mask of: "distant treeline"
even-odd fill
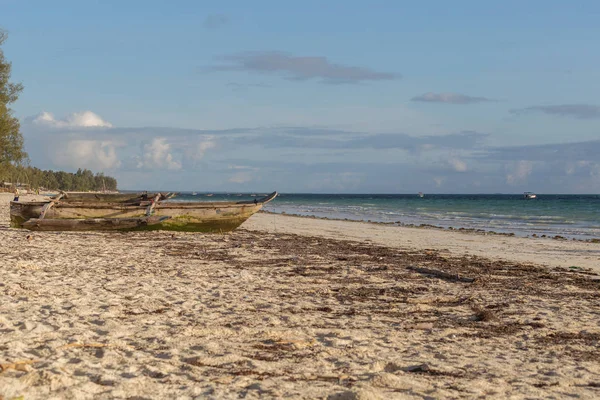
[[[18,183],[27,186],[32,189],[37,189],[39,188],[51,190],[80,191],[96,191],[109,190],[113,191],[117,190],[117,181],[114,177],[107,176],[102,173],[94,173],[87,169],[80,169],[75,173],[71,173],[63,171],[42,170],[34,167],[28,167],[8,165],[0,166],[0,182],[9,182],[14,184]]]

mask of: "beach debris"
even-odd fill
[[[475,282],[476,280],[475,278],[465,277],[458,274],[453,274],[438,270],[427,268],[412,266],[408,266],[407,269],[414,271],[421,274],[434,276],[444,280],[457,281],[471,283]]]
[[[332,394],[327,397],[327,400],[378,400],[383,398],[379,392],[373,388],[363,384],[346,391]]]
[[[430,330],[434,328],[434,324],[431,322],[422,322],[414,325],[413,328],[419,330]]]
[[[428,372],[430,369],[429,365],[426,363],[422,363],[424,364],[421,364],[409,366],[403,369],[407,372],[416,373],[424,372]]]
[[[0,374],[10,369],[18,371],[27,372],[29,371],[29,366],[32,364],[40,362],[39,360],[21,360],[23,361],[18,361],[11,363],[0,363]]]
[[[385,388],[391,388],[403,390],[409,390],[413,386],[412,377],[404,377],[396,375],[392,373],[386,372],[379,372],[373,376],[370,380],[370,384],[376,387]]]
[[[483,322],[492,321],[497,319],[496,316],[492,310],[486,309],[475,309],[476,313],[473,317],[474,320],[479,322],[479,321]]]

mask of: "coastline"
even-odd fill
[[[514,399],[560,397],[597,398],[600,394],[600,364],[598,315],[599,281],[589,271],[537,266],[560,250],[562,257],[597,248],[595,244],[498,236],[256,213],[235,232],[211,235],[165,232],[34,232],[8,228],[8,195],[0,195],[0,390],[3,399],[90,398],[308,398],[339,399],[510,398]],[[504,252],[528,247],[523,264]]]
[[[388,222],[342,218],[338,218],[323,216],[309,215],[261,210],[260,213],[315,219],[338,221],[364,223],[408,228],[429,229],[433,229],[445,231],[450,231],[467,233],[471,234],[490,235],[527,238],[537,238],[567,241],[568,240],[587,243],[600,243],[600,238],[581,239],[575,238],[570,239],[559,235],[547,235],[543,234],[539,235],[535,234],[529,235],[518,235],[514,232],[499,232],[491,230],[480,229],[460,227],[446,227],[425,223],[417,224],[397,222]]]
[[[439,194],[423,199],[410,195],[359,194],[347,195],[282,194],[278,201],[264,208],[268,211],[293,215],[314,216],[323,218],[380,222],[385,224],[411,227],[421,225],[452,230],[459,229],[524,237],[546,237],[571,240],[600,240],[600,228],[597,211],[599,195],[544,195],[539,201],[523,200],[522,196],[508,195],[473,195],[465,194],[459,195]]]
[[[549,238],[519,237],[511,235],[497,234],[456,229],[452,230],[432,227],[408,227],[376,222],[353,221],[265,212],[260,212],[244,224],[244,228],[251,230],[321,236],[331,238],[341,238],[368,242],[389,247],[406,248],[421,251],[432,250],[449,253],[455,256],[470,255],[496,260],[501,260],[549,267],[568,268],[573,266],[585,269],[590,269],[600,274],[600,243],[572,240],[553,240]]]

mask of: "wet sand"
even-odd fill
[[[8,228],[8,195],[0,195],[0,394],[4,399],[89,398],[275,398],[401,399],[450,398],[600,398],[600,281],[592,267],[598,265],[596,244],[546,240],[541,246],[527,247],[538,240],[512,238],[420,229],[393,232],[385,226],[258,214],[233,233],[220,235],[156,232],[130,233],[38,233]],[[505,253],[520,248],[525,255]],[[583,268],[586,252],[591,261]],[[569,263],[582,268],[568,270]]]

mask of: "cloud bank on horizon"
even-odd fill
[[[532,187],[539,191],[552,192],[557,182],[570,191],[586,192],[600,189],[600,140],[559,144],[497,147],[488,144],[489,134],[473,131],[453,132],[437,135],[411,135],[404,133],[375,133],[348,131],[315,127],[281,127],[204,130],[152,127],[117,127],[90,110],[71,114],[59,119],[47,112],[25,119],[23,127],[28,150],[38,165],[48,168],[75,169],[85,167],[110,173],[118,178],[121,188],[136,189],[199,190],[262,190],[334,192],[394,192],[401,193],[421,191],[453,193],[499,191],[507,192],[524,191]]]

